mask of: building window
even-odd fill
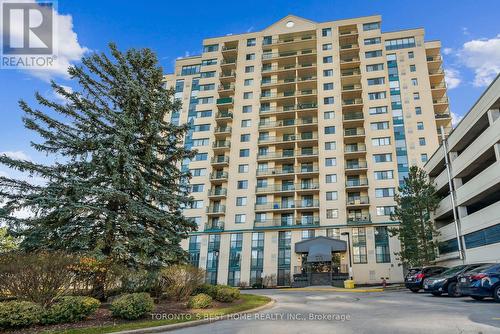
[[[213,44],[211,45],[205,45],[204,48],[203,52],[214,52],[218,51],[219,47],[219,45],[217,44]]]
[[[243,106],[242,111],[244,113],[248,113],[252,112],[252,106],[250,105],[245,105],[247,106]]]
[[[208,158],[208,153],[197,153],[194,158],[194,161],[206,161]]]
[[[384,84],[385,83],[385,79],[384,77],[381,77],[377,78],[373,78],[367,79],[368,85],[368,86],[379,85]]]
[[[395,189],[393,188],[376,188],[375,191],[375,195],[377,198],[394,197],[395,191]]]
[[[253,97],[253,92],[244,92],[243,97],[243,99],[252,99]]]
[[[236,214],[235,217],[235,223],[245,223],[246,221],[246,214]]]
[[[248,180],[241,180],[237,182],[237,189],[248,189]]]
[[[199,64],[195,65],[186,65],[182,67],[181,72],[181,76],[198,74],[200,71],[201,65]]]
[[[412,64],[411,66],[410,64],[410,72],[416,72],[416,65]]]
[[[424,146],[426,145],[426,141],[425,137],[420,137],[419,140],[419,144],[420,146]]]
[[[375,146],[385,146],[390,145],[390,137],[381,137],[379,138],[372,138],[372,145]]]
[[[333,57],[331,56],[327,56],[323,57],[323,63],[333,63]]]
[[[255,53],[248,53],[250,54],[246,54],[246,60],[248,61],[257,59],[256,58]]]
[[[327,43],[322,45],[322,50],[326,51],[327,50],[332,50],[332,43]]]
[[[374,234],[375,232],[375,243],[376,263],[390,263],[390,259],[389,238],[388,231],[387,227],[383,226],[375,227]]]
[[[377,30],[380,29],[380,22],[370,22],[372,23],[367,23],[363,24],[363,31]]]
[[[239,154],[240,157],[249,157],[250,150],[248,149],[240,149]]]
[[[291,252],[291,231],[279,231],[278,238],[278,266],[277,281],[277,285],[281,286],[290,285],[290,280]]]
[[[240,142],[249,142],[250,140],[250,134],[241,134],[240,137]]]
[[[339,217],[338,210],[339,209],[327,209],[326,212],[327,219],[337,219]]]
[[[199,104],[209,104],[213,103],[213,97],[202,97],[204,98],[199,98],[198,101]]]
[[[250,127],[251,123],[251,120],[249,119],[244,119],[246,120],[242,120],[241,123],[241,127],[244,128]]]
[[[201,138],[199,139],[193,139],[192,146],[195,147],[200,147],[207,146],[209,143],[209,139],[207,138]]]
[[[334,97],[325,97],[324,99],[324,103],[325,105],[329,105],[334,103]]]
[[[379,71],[384,69],[384,65],[385,64],[382,63],[378,64],[366,65],[366,71],[369,72]]]
[[[215,75],[216,71],[209,71],[205,72],[201,72],[200,75],[201,78],[210,78],[215,77]]]
[[[250,38],[248,39],[247,40],[247,47],[255,46],[256,44],[256,39],[254,38]]]
[[[203,200],[195,200],[191,202],[190,207],[191,209],[195,209],[202,208],[203,206]]]
[[[370,123],[370,126],[372,130],[382,130],[389,129],[389,122],[387,121],[383,121],[381,122],[374,122]]]
[[[414,92],[413,95],[413,99],[415,100],[419,100],[420,98],[420,96],[418,92]]]
[[[322,37],[325,37],[332,36],[332,28],[323,28],[322,31]]]
[[[414,37],[409,37],[407,38],[402,38],[390,40],[386,40],[385,42],[385,46],[386,50],[395,50],[405,48],[409,48],[414,47],[416,46]],[[411,59],[414,57],[408,57]]]
[[[325,77],[329,77],[333,76],[333,69],[326,69],[328,70],[323,70],[323,76]]]
[[[386,98],[386,92],[384,91],[380,92],[376,92],[370,93],[368,94],[369,98],[369,100],[373,100],[384,99]]]
[[[374,176],[376,180],[381,180],[392,179],[394,178],[393,171],[391,170],[388,170],[384,171],[376,171],[374,172]]]
[[[377,216],[389,216],[395,212],[395,207],[393,206],[380,206],[376,207],[376,212]]]
[[[302,230],[302,240],[311,239],[309,238],[314,238],[315,234],[315,230],[310,229],[308,230]]]
[[[412,78],[411,81],[413,86],[418,86],[418,79],[416,78]]]
[[[498,243],[500,242],[500,223],[492,226],[479,230],[466,234],[464,238],[465,245],[467,249],[472,248]]]
[[[196,267],[199,267],[200,254],[201,242],[201,237],[198,235],[193,235],[195,236],[190,236],[189,241],[189,260],[190,264]]]
[[[255,79],[245,79],[244,82],[244,86],[251,86],[253,84],[254,80]]]
[[[324,133],[327,134],[335,134],[335,126],[328,126],[324,128]]]
[[[191,185],[191,192],[194,193],[199,192],[203,192],[204,190],[204,184],[195,184]]]
[[[421,115],[422,113],[421,107],[415,107],[415,111],[416,115]]]
[[[325,150],[335,150],[336,148],[336,143],[335,141],[331,141],[329,142],[325,142]]]
[[[408,53],[408,57],[409,59],[413,59],[414,57],[414,52],[413,51],[409,51]]]
[[[217,59],[213,58],[215,59],[208,59],[204,60],[201,62],[201,66],[205,66],[216,65],[217,63]]]
[[[337,175],[335,174],[326,174],[326,183],[336,183],[337,181]]]
[[[326,111],[328,112],[324,112],[324,119],[334,119],[335,115],[335,112],[333,111]]]
[[[247,203],[247,197],[236,197],[236,206],[245,206]]]
[[[238,166],[238,173],[247,173],[249,170],[249,165],[247,164],[241,164],[239,165]]]
[[[417,130],[424,130],[424,123],[422,122],[417,122]]]
[[[192,169],[190,170],[191,174],[193,177],[200,176],[204,176],[206,175],[207,169],[205,168],[195,168],[197,169]]]
[[[424,154],[421,154],[421,162],[427,162],[428,158],[428,156],[425,152]]]
[[[391,153],[387,153],[385,154],[374,154],[373,156],[375,164],[376,163],[391,162],[392,160],[392,155]]]
[[[327,237],[328,237],[336,239],[340,239],[341,233],[339,228],[329,228],[325,231],[327,231]]]
[[[333,90],[333,83],[324,83],[323,86],[323,90]]]
[[[369,113],[370,115],[381,114],[386,114],[388,111],[387,106],[382,106],[380,107],[370,107],[369,109]]]
[[[352,240],[353,262],[357,264],[362,263],[367,263],[367,259],[366,238],[366,233],[365,228],[361,227],[362,228],[352,228]]]
[[[336,191],[327,191],[326,194],[326,200],[328,201],[337,200],[338,198],[338,192]]]
[[[372,38],[364,39],[364,45],[369,45],[380,44],[381,42],[381,38],[379,37],[376,37]]]
[[[245,66],[245,73],[250,73],[254,72],[255,67],[253,65],[251,66]]]
[[[327,167],[336,166],[336,158],[326,158],[325,160],[325,164]]]
[[[373,51],[369,51],[365,52],[365,58],[369,59],[370,58],[381,57],[382,55],[382,50],[375,50]]]

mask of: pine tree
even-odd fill
[[[149,49],[132,49],[122,54],[112,42],[110,48],[111,57],[105,54],[95,54],[82,58],[82,64],[68,69],[72,82],[80,88],[70,91],[57,83],[51,82],[52,90],[68,101],[61,104],[36,93],[36,99],[42,110],[28,106],[22,99],[19,103],[25,114],[23,120],[26,128],[35,132],[42,138],[40,143],[31,142],[32,148],[55,157],[53,164],[43,164],[0,156],[0,162],[10,168],[41,177],[47,182],[41,185],[6,177],[0,177],[0,200],[4,201],[0,218],[17,235],[22,237],[21,248],[27,250],[52,249],[91,254],[98,258],[132,266],[160,266],[186,258],[179,243],[196,225],[182,215],[182,208],[191,202],[186,184],[190,174],[179,169],[180,162],[195,154],[181,145],[188,126],[178,126],[167,122],[167,114],[180,109],[180,102],[174,100],[174,91],[165,89],[162,70],[158,65],[156,55]],[[24,218],[16,217],[14,213],[21,208],[33,212],[32,216]]]
[[[415,166],[410,167],[409,176],[404,178],[404,184],[398,188],[398,192],[394,198],[397,204],[395,211],[391,216],[391,220],[399,222],[399,227],[389,229],[392,236],[397,236],[401,243],[401,252],[397,253],[402,263],[410,267],[428,265],[435,259],[438,244],[436,240],[438,232],[429,216],[437,207],[440,200],[435,193],[435,188],[429,180],[425,171]]]

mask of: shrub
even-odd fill
[[[0,254],[0,292],[8,296],[15,296],[17,299],[31,301],[46,306],[53,302],[55,299],[65,294],[74,280],[75,275],[69,268],[77,259],[61,252],[45,252],[27,253],[19,251]]]
[[[226,286],[217,286],[216,290],[215,299],[220,302],[231,302],[236,300],[240,298],[240,292],[237,288]]]
[[[190,297],[188,302],[187,305],[189,308],[194,308],[199,309],[211,307],[212,303],[212,297],[209,295],[202,293],[200,293]]]
[[[0,328],[12,328],[25,327],[39,323],[43,311],[42,307],[32,302],[24,301],[9,301],[0,303]]]
[[[193,295],[200,294],[206,294],[212,297],[213,298],[215,297],[217,289],[217,286],[205,283],[200,285],[193,291]]]
[[[153,311],[154,307],[154,303],[152,297],[147,293],[134,293],[132,294],[127,294],[123,295],[115,300],[112,304],[110,308],[113,316],[125,319],[132,320],[137,319],[142,317],[148,313]]]
[[[160,279],[162,287],[162,291],[164,291],[168,297],[178,301],[185,300],[192,294],[195,289],[203,283],[204,277],[204,271],[191,265],[172,265],[162,270]]]
[[[100,302],[94,298],[82,296],[66,296],[59,299],[49,308],[43,314],[41,321],[44,324],[53,324],[79,321],[96,312],[100,305]]]

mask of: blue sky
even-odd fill
[[[382,31],[389,31],[419,27],[425,27],[427,40],[441,39],[444,49],[444,66],[448,73],[449,93],[452,111],[459,117],[469,109],[494,75],[500,71],[500,27],[498,20],[500,1],[446,1],[442,0],[426,1],[367,1],[268,1],[214,1],[210,2],[192,1],[99,1],[89,0],[81,1],[59,0],[58,11],[61,16],[61,42],[64,46],[64,59],[74,63],[82,53],[105,50],[108,42],[115,41],[121,49],[148,47],[156,51],[166,72],[171,72],[176,57],[200,53],[203,38],[261,30],[289,13],[319,22],[377,14],[382,15]],[[37,160],[43,160],[44,156],[32,149],[28,142],[35,137],[23,127],[21,120],[22,113],[17,105],[18,98],[33,102],[33,93],[37,90],[48,97],[52,96],[47,81],[48,76],[40,77],[39,73],[17,70],[0,70],[0,151]],[[49,76],[68,87],[73,85],[56,71]],[[0,173],[7,173],[1,165]]]

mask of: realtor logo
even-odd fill
[[[35,68],[40,69],[53,66],[54,58],[54,25],[54,1],[38,2],[19,2],[4,0],[1,4],[2,53],[0,66],[3,68]]]

